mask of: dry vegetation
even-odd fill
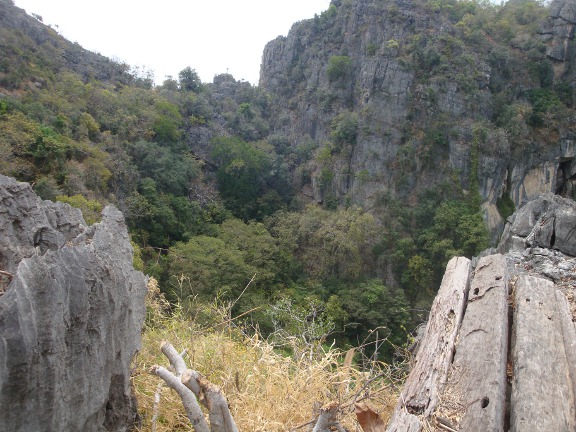
[[[157,420],[153,422],[155,398],[162,380],[148,372],[153,364],[168,365],[159,348],[163,340],[170,341],[178,351],[186,351],[183,356],[187,364],[222,389],[228,400],[232,415],[241,431],[265,431],[310,430],[317,411],[324,404],[335,401],[339,403],[341,424],[349,431],[361,431],[354,412],[354,403],[359,402],[373,409],[386,421],[395,406],[397,385],[402,376],[403,367],[394,368],[379,362],[369,362],[369,369],[361,370],[355,364],[351,355],[333,348],[326,348],[312,360],[307,356],[299,360],[279,354],[271,344],[257,335],[247,336],[225,319],[218,325],[208,328],[186,318],[178,311],[168,316],[163,310],[166,304],[152,279],[148,304],[148,319],[143,335],[143,346],[135,361],[133,380],[142,419],[142,431],[157,431],[192,430],[177,394],[166,386],[162,387],[160,402],[156,411]]]

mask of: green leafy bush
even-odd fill
[[[81,210],[86,223],[90,225],[97,222],[101,221],[101,212],[103,207],[101,203],[97,201],[88,199],[81,195],[68,196],[60,195],[56,197],[57,201],[63,202]]]
[[[329,61],[327,69],[327,73],[330,81],[332,82],[340,80],[346,78],[350,72],[352,63],[350,58],[347,56],[332,56]]]

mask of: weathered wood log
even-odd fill
[[[557,289],[555,293],[558,306],[558,310],[560,317],[562,331],[565,351],[566,355],[573,395],[576,400],[576,326],[570,308],[570,306],[563,292]]]
[[[174,370],[174,374],[178,377],[181,377],[184,372],[188,369],[183,358],[170,343],[166,341],[162,341],[160,347],[162,352],[168,359],[170,363]]]
[[[451,424],[444,424],[452,429],[468,431],[502,432],[504,428],[506,389],[506,375],[508,336],[508,280],[505,258],[499,254],[481,258],[475,271],[469,292],[466,310],[459,333],[454,360],[450,368],[448,381],[441,398],[441,404],[436,412],[437,420],[443,418],[450,419]]]
[[[312,432],[330,432],[335,429],[340,432],[345,432],[344,428],[340,424],[337,419],[339,404],[336,402],[331,402],[321,407],[319,417],[314,428],[313,428]]]
[[[212,432],[238,432],[238,429],[230,412],[227,401],[219,387],[211,383],[200,374],[198,372],[188,369],[183,374],[181,378],[182,383],[195,394],[198,399],[206,406],[209,412],[210,427]]]
[[[194,370],[188,369],[181,375],[181,380],[195,395],[205,406],[206,404],[205,400],[201,400],[201,392],[202,390],[200,386],[199,381],[202,376],[199,372]]]
[[[403,431],[420,431],[422,427],[419,423],[417,416],[429,417],[438,405],[440,395],[446,382],[449,367],[452,362],[456,336],[458,332],[464,312],[469,285],[470,273],[470,260],[463,257],[456,257],[449,260],[440,288],[431,308],[430,317],[416,359],[416,363],[409,376],[401,393],[398,405],[394,415],[388,426],[387,432]]]
[[[181,399],[186,412],[196,432],[238,432],[238,429],[229,410],[228,404],[220,388],[207,380],[199,373],[187,368],[183,358],[170,343],[163,341],[160,349],[169,360],[174,373],[160,366],[154,366],[150,371],[163,379],[166,384],[177,392]],[[209,411],[210,429],[198,402],[202,403]]]
[[[423,426],[421,421],[419,417],[410,413],[405,409],[395,411],[393,418],[391,419],[387,429],[385,430],[388,432],[418,432],[422,431]]]
[[[554,285],[551,281],[531,276],[522,275],[518,280],[516,285],[514,317],[512,339],[512,356],[513,368],[510,432],[541,431],[576,431],[575,403],[564,342],[564,337],[556,293]]]
[[[151,372],[163,379],[166,384],[177,392],[182,401],[185,410],[195,432],[209,432],[210,430],[195,396],[192,391],[185,386],[177,376],[162,366],[153,366]]]

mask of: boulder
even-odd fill
[[[503,253],[507,251],[521,251],[528,247],[540,247],[554,249],[571,256],[576,256],[576,203],[572,200],[551,194],[542,194],[523,204],[508,220],[498,247],[498,251]]]
[[[146,285],[144,275],[133,268],[132,261],[133,254],[123,216],[114,206],[105,207],[101,222],[87,227],[79,211],[65,204],[43,201],[35,195],[28,185],[0,175],[0,268],[6,275],[0,296],[0,431],[124,431],[132,428],[138,415],[130,385],[130,367],[133,356],[140,347],[140,335],[145,313]]]

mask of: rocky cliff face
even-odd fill
[[[509,198],[517,205],[529,197],[546,192],[573,193],[576,149],[573,125],[559,112],[544,119],[545,125],[532,126],[529,115],[533,101],[528,96],[532,90],[552,85],[543,81],[547,71],[535,77],[530,70],[529,62],[537,62],[544,69],[567,70],[556,74],[555,83],[574,83],[569,79],[574,61],[571,14],[574,4],[569,1],[553,2],[547,26],[540,34],[522,34],[507,42],[497,41],[484,30],[474,34],[465,12],[411,0],[395,0],[385,3],[373,0],[334,0],[328,10],[316,18],[295,24],[287,36],[278,38],[267,45],[263,54],[260,85],[274,96],[273,132],[287,137],[295,148],[313,141],[318,148],[316,157],[300,170],[306,172],[300,185],[303,194],[319,202],[335,198],[339,204],[355,203],[374,209],[386,194],[399,197],[414,205],[420,193],[455,181],[466,192],[477,188],[482,198],[484,214],[496,241],[504,222],[496,207],[498,199]],[[506,115],[501,112],[503,99],[511,107]]]
[[[134,424],[136,412],[129,381],[131,359],[140,346],[140,335],[145,313],[144,299],[146,292],[144,276],[132,267],[132,250],[122,214],[112,206],[105,208],[102,222],[87,227],[79,210],[65,204],[43,201],[35,195],[28,184],[0,176],[0,296],[0,403],[3,408],[0,414],[0,430],[21,431],[124,431]]]

